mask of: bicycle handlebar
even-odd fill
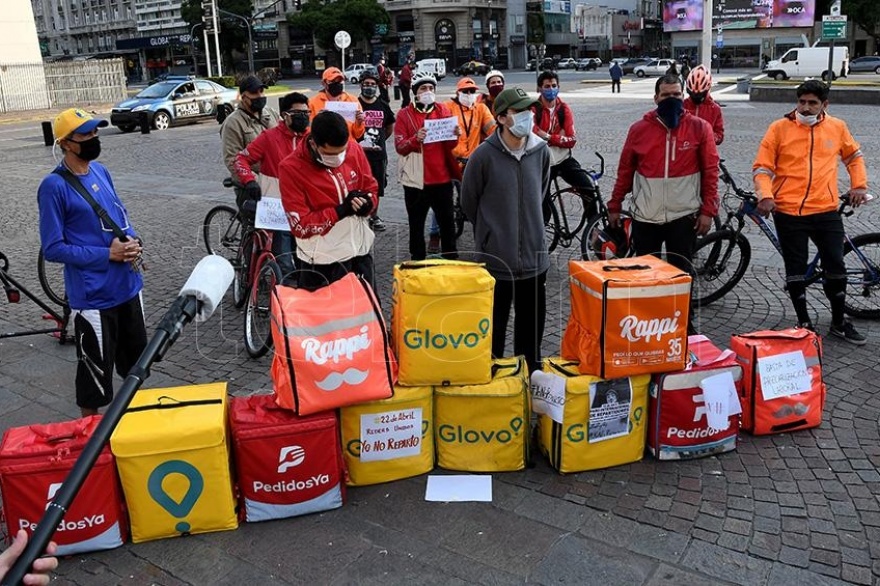
[[[227,177],[225,178],[224,178],[222,183],[225,188],[230,188],[234,187],[234,182],[232,178],[231,177]]]

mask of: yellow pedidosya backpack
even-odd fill
[[[619,379],[605,380],[597,376],[580,374],[578,362],[549,357],[544,362],[543,371],[566,378],[563,423],[554,422],[548,415],[541,414],[538,419],[538,437],[540,450],[547,456],[552,466],[560,472],[567,473],[606,468],[642,460],[646,442],[649,375],[642,375]]]
[[[530,423],[529,372],[523,357],[498,359],[492,364],[492,381],[482,385],[434,387],[435,442],[437,453],[437,464],[445,469],[474,472],[513,471],[523,469],[527,464],[529,456]]]
[[[488,383],[492,378],[491,369],[492,316],[495,280],[481,264],[438,259],[402,263],[394,267],[392,299],[392,337],[399,364],[399,384],[406,386],[479,384]]]

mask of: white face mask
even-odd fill
[[[509,131],[515,136],[521,138],[527,137],[531,131],[533,126],[533,114],[529,109],[515,114],[511,116],[513,123],[509,128]]]
[[[331,168],[337,168],[343,164],[346,155],[346,151],[343,151],[335,155],[321,154],[321,161],[324,166]]]
[[[473,107],[476,102],[477,96],[475,93],[470,93],[458,92],[458,99],[460,104],[465,107],[469,108]]]
[[[806,115],[796,111],[796,116],[798,121],[802,124],[807,126],[811,126],[815,125],[818,121],[819,115]]]
[[[430,91],[426,91],[418,94],[418,101],[422,104],[426,106],[431,105],[435,103],[436,97],[435,93]]]

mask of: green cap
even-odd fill
[[[528,95],[522,88],[515,87],[505,89],[496,96],[493,107],[495,116],[506,112],[509,108],[519,111],[523,111],[538,103],[537,99]]]

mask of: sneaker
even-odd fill
[[[830,330],[830,335],[838,337],[856,345],[866,345],[867,339],[857,331],[850,321],[845,321],[841,326],[833,325]]]
[[[812,332],[816,333],[816,330],[811,321],[807,321],[805,322],[799,322],[796,327],[802,329],[806,329]]]
[[[382,232],[386,230],[386,225],[380,217],[376,216],[372,216],[369,221],[370,226],[374,232]]]
[[[440,235],[430,235],[429,241],[427,249],[428,254],[436,254],[440,253]]]

